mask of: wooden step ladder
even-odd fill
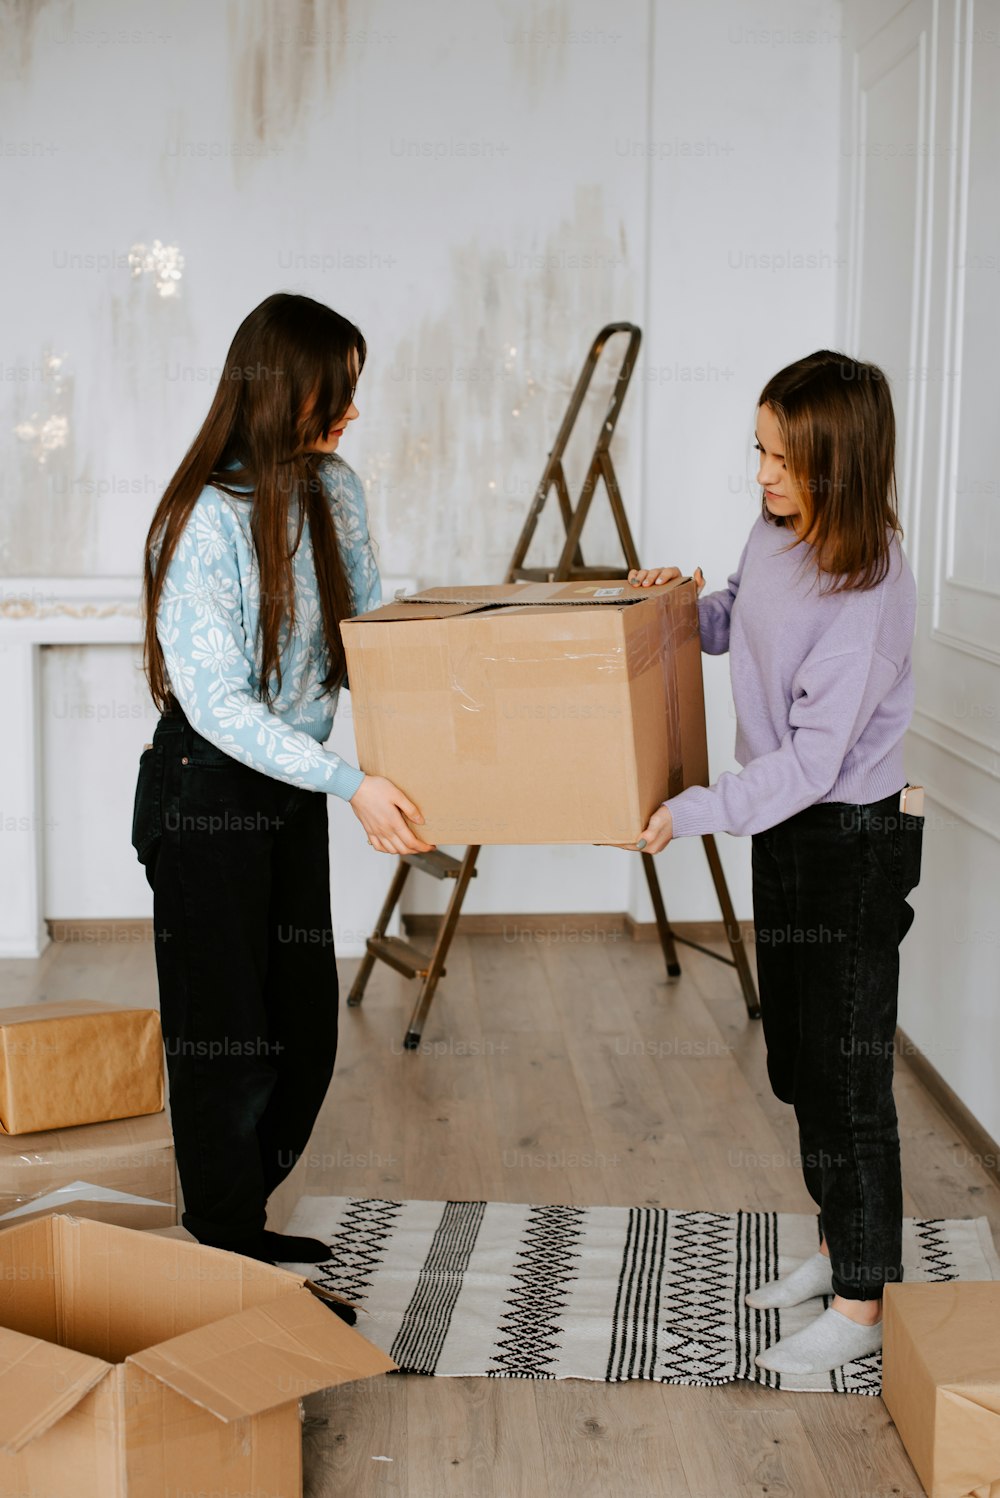
[[[635,324],[620,322],[606,325],[593,340],[528,513],[505,579],[508,583],[520,580],[559,581],[592,578],[625,578],[639,563],[610,453],[610,445],[634,368],[642,334]],[[348,996],[348,1006],[359,1006],[377,959],[408,977],[422,980],[404,1039],[405,1049],[417,1049],[437,983],[446,975],[445,960],[457,925],[468,884],[475,875],[480,846],[469,846],[461,860],[439,851],[401,856]],[[736,969],[749,1017],[759,1018],[759,1000],[713,835],[701,837],[723,918],[730,957],[677,935],[669,924],[653,855],[640,852],[669,978],[679,977],[681,972],[675,944],[684,944]],[[567,445],[606,342],[619,333],[628,335],[628,342],[576,505],[572,502],[563,464]],[[424,953],[406,941],[385,934],[412,869],[455,883],[431,953]],[[586,566],[582,555],[581,535],[599,480],[604,483],[625,561],[625,566]],[[525,565],[527,554],[549,495],[554,487],[566,536],[560,560],[552,567]]]

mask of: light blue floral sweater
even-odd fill
[[[338,693],[321,696],[321,682],[329,667],[307,518],[293,562],[296,611],[295,627],[281,651],[282,684],[271,711],[260,699],[256,657],[260,588],[258,567],[250,529],[250,505],[207,485],[197,500],[167,570],[157,616],[157,630],[173,695],[196,731],[232,757],[276,779],[350,800],[365,777],[362,771],[322,747],[332,731]],[[381,586],[368,528],[363,486],[357,474],[335,453],[320,464],[357,614],[379,606]]]

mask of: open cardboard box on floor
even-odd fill
[[[174,1238],[56,1215],[0,1231],[0,1492],[72,1498],[163,1498],[166,1494],[220,1492],[294,1498],[301,1493],[300,1397],[323,1388],[387,1372],[397,1365],[322,1303],[333,1298],[286,1270]]]
[[[156,1113],[164,1108],[163,1057],[160,1018],[156,1009],[127,1009],[88,999],[16,1006],[0,1010],[0,1134],[17,1135]]]
[[[884,1302],[883,1399],[929,1498],[1000,1498],[1000,1281],[957,1281],[945,1283],[906,1283],[887,1286]]]
[[[709,783],[696,586],[690,579],[639,589],[620,579],[430,589],[342,623],[360,768],[390,778],[417,804],[426,821],[415,829],[425,841],[442,844],[634,843],[659,803],[688,786]]]

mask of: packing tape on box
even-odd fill
[[[163,1113],[14,1137],[0,1135],[0,1228],[9,1225],[4,1220],[46,1210],[41,1204],[51,1194],[74,1186],[78,1201],[124,1205],[123,1197],[132,1198],[130,1215],[149,1218],[138,1225],[167,1226],[176,1220],[176,1179],[172,1133],[167,1113]],[[140,1214],[139,1201],[147,1203]]]
[[[697,609],[683,595],[665,594],[667,605],[664,609],[644,611],[628,634],[627,660],[629,679],[637,679],[648,670],[657,669],[662,671],[666,717],[669,771],[667,799],[680,793],[683,788],[683,776],[680,703],[676,667],[677,652],[699,633]]]
[[[71,1212],[82,1203],[136,1206],[143,1208],[159,1207],[170,1210],[174,1203],[116,1190],[80,1179],[67,1183],[0,1214],[0,1224],[5,1226],[32,1213]]]
[[[573,647],[573,642],[555,642],[545,646],[538,642],[526,643],[523,652],[487,655],[473,648],[454,659],[451,677],[451,730],[456,751],[471,763],[484,766],[496,763],[503,746],[497,723],[504,709],[498,703],[498,693],[504,690],[523,691],[527,669],[536,666],[558,666],[561,693],[578,679],[582,695],[577,705],[581,721],[597,715],[624,711],[624,705],[592,700],[597,696],[606,697],[606,683],[620,679],[624,686],[625,658],[623,649],[593,651]],[[595,692],[593,681],[594,665],[606,678]]]
[[[663,666],[672,663],[677,651],[690,640],[699,635],[698,610],[685,606],[688,601],[681,595],[665,594],[666,607],[655,610],[643,610],[638,617],[639,627],[633,627],[628,634],[628,665],[631,673],[637,676],[657,665]]]
[[[366,714],[363,707],[353,706],[356,728],[361,722],[367,742],[379,757],[383,714],[393,712],[392,702],[395,697],[407,699],[405,711],[434,713],[440,720],[441,734],[450,732],[454,750],[472,764],[486,766],[495,764],[501,751],[497,730],[504,708],[496,703],[496,693],[505,689],[524,691],[533,668],[559,667],[561,688],[579,681],[582,719],[588,715],[584,708],[624,711],[625,698],[618,704],[597,701],[607,696],[604,682],[625,681],[625,650],[588,649],[585,641],[513,642],[501,652],[473,645],[445,656],[450,663],[442,674],[448,685],[446,694],[439,691],[428,697],[426,665],[434,644],[425,640],[418,646],[396,645],[391,661],[372,662],[370,673],[374,694],[388,705]],[[600,689],[595,688],[593,678],[595,661],[602,678]]]

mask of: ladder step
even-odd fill
[[[448,878],[457,878],[461,870],[461,861],[448,854],[436,850],[432,852],[400,855],[404,861],[416,868],[440,880]],[[477,877],[478,870],[473,870],[472,877]]]
[[[379,959],[407,977],[426,976],[431,964],[431,955],[424,953],[400,938],[388,936],[370,937],[366,943],[367,951],[373,956]],[[445,969],[442,969],[440,976],[445,976]]]
[[[559,567],[519,567],[511,570],[510,579],[514,581],[523,580],[541,581],[627,578],[629,569],[619,565],[611,566],[589,566],[571,567],[566,578],[555,579]]]

